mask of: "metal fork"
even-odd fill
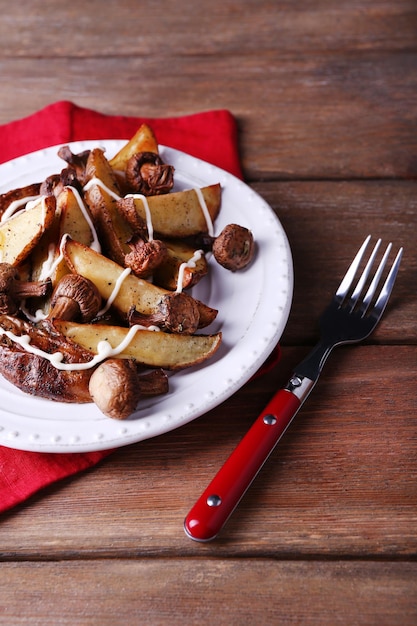
[[[320,318],[320,340],[306,358],[299,364],[285,387],[277,392],[221,468],[187,515],[184,522],[184,530],[191,539],[204,542],[215,538],[228,519],[312,390],[331,351],[338,345],[360,342],[370,335],[381,318],[393,288],[402,256],[401,247],[378,295],[377,290],[383,276],[392,247],[390,243],[372,277],[371,273],[381,241],[377,241],[356,284],[355,278],[372,236],[368,236],[357,253],[334,296]],[[366,294],[361,298],[363,290]]]

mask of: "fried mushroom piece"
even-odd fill
[[[189,295],[183,292],[165,294],[161,300],[155,313],[148,315],[138,312],[133,306],[128,315],[129,326],[137,324],[148,327],[157,326],[171,333],[194,334],[199,327],[200,317],[199,309],[196,300]]]
[[[172,189],[174,182],[173,174],[174,170],[173,166],[165,164],[157,153],[150,152],[140,152],[132,156],[128,161],[126,167],[126,180],[131,189],[135,192],[146,196],[155,195],[159,195],[167,193]]]
[[[168,378],[162,370],[156,370],[139,376],[134,360],[128,359],[109,358],[98,366],[91,376],[89,383],[89,390],[91,398],[102,412],[107,416],[114,419],[122,420],[127,418],[134,412],[141,397],[160,395],[168,392]]]
[[[32,282],[20,280],[18,270],[13,266],[7,263],[0,263],[0,314],[4,314],[13,315],[17,313],[19,309],[21,300],[32,297],[44,297],[48,295],[52,288],[52,284],[50,279],[43,281],[36,281]]]
[[[84,322],[89,322],[96,316],[100,309],[101,305],[101,296],[95,284],[87,278],[77,274],[66,274],[61,279],[56,286],[52,294],[51,303],[51,309],[47,319],[52,319],[56,318],[69,321],[78,319]]]
[[[89,155],[91,151],[90,150],[86,150],[77,154],[72,153],[68,145],[66,145],[61,147],[58,151],[58,156],[68,163],[70,167],[75,173],[76,178],[79,182],[81,187],[83,187],[87,181],[86,180],[86,167]]]
[[[156,240],[146,241],[139,236],[135,236],[131,240],[127,242],[132,251],[125,256],[125,266],[130,268],[135,275],[141,278],[146,278],[152,275],[153,271],[167,258],[168,252],[166,245],[160,240]]]
[[[211,237],[205,234],[201,235],[197,243],[206,251],[211,250],[217,262],[225,268],[233,272],[245,268],[252,261],[255,251],[255,244],[252,232],[248,229],[242,226],[235,224],[228,224],[222,231],[218,237]]]

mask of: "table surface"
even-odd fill
[[[220,406],[176,431],[118,450],[93,469],[49,487],[0,518],[0,624],[64,624],[344,624],[411,625],[417,623],[417,346],[417,242],[417,7],[414,0],[305,0],[298,2],[255,0],[211,0],[181,6],[171,0],[133,2],[22,0],[3,9],[0,24],[1,51],[0,124],[23,117],[56,100],[68,100],[104,113],[164,117],[226,107],[237,117],[244,180],[272,206],[287,233],[293,254],[295,281],[293,308],[282,339],[282,358],[275,370],[253,381]],[[266,404],[317,338],[317,319],[353,253],[369,232],[406,250],[395,290],[382,322],[372,336],[360,346],[339,348],[331,357],[319,383],[216,541],[203,544],[192,542],[182,531],[186,513]]]

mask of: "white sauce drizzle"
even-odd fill
[[[214,232],[213,223],[210,216],[207,205],[205,201],[204,196],[200,188],[194,188],[195,193],[196,192],[202,211],[207,225],[208,233],[212,238],[214,236]]]
[[[142,201],[145,213],[146,219],[146,223],[148,234],[148,240],[153,242],[153,233],[154,235],[153,227],[152,218],[147,197],[142,194],[128,194],[124,197],[129,198],[139,199]]]
[[[44,262],[40,273],[39,280],[45,280],[50,277],[51,277],[55,269],[58,265],[64,258],[64,254],[63,249],[65,245],[66,241],[70,236],[67,232],[62,237],[60,242],[59,249],[59,254],[57,258],[52,262],[53,257],[55,253],[55,245],[52,243],[48,250],[48,258]]]
[[[178,275],[176,293],[182,292],[183,288],[183,283],[184,273],[186,268],[196,268],[196,262],[201,259],[202,255],[204,254],[203,250],[196,250],[193,255],[188,261],[181,264],[179,268]]]
[[[84,191],[88,191],[92,186],[96,185],[100,187],[105,191],[113,198],[117,200],[123,199],[122,198],[103,183],[99,178],[95,177],[94,177],[83,187]]]
[[[90,216],[80,195],[77,189],[72,186],[67,186],[72,192],[76,199],[80,209],[85,219],[88,224],[92,234],[93,240],[91,244],[90,243],[90,248],[100,253],[101,251],[101,246],[99,242],[98,235]]]
[[[111,294],[107,301],[106,305],[97,313],[97,316],[104,315],[113,303],[119,292],[123,282],[126,278],[131,272],[131,268],[127,267],[123,271],[117,279],[114,287]]]
[[[97,364],[110,357],[116,356],[126,349],[135,336],[137,331],[142,330],[155,331],[153,327],[148,328],[140,325],[133,325],[129,330],[124,339],[114,349],[108,340],[100,341],[97,345],[97,353],[90,361],[83,363],[62,363],[64,356],[62,352],[58,351],[51,354],[31,345],[31,340],[30,336],[26,334],[19,336],[10,331],[0,328],[0,335],[5,335],[14,342],[18,344],[26,351],[46,359],[58,370],[73,371],[77,371],[89,369],[93,367]]]
[[[9,205],[2,215],[0,221],[5,222],[13,216],[21,206],[27,205],[24,210],[26,210],[34,204],[30,204],[28,208],[27,203],[34,203],[32,202],[41,198],[40,194],[35,196],[28,196],[12,202]]]

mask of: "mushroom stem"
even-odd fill
[[[200,315],[197,303],[192,297],[183,292],[175,292],[164,295],[161,300],[156,311],[151,314],[145,314],[138,312],[133,306],[128,315],[128,319],[130,326],[137,324],[148,327],[155,325],[169,332],[185,334],[194,334],[198,328],[200,319]]]
[[[222,231],[218,237],[212,237],[203,233],[200,237],[201,247],[206,251],[211,250],[217,262],[227,269],[234,271],[242,269],[250,263],[254,255],[255,250],[254,239],[250,230],[237,224],[228,224]]]
[[[54,300],[54,304],[49,313],[48,318],[51,319],[59,319],[63,320],[68,321],[74,320],[78,318],[80,314],[80,307],[76,300],[67,296],[61,295]]]
[[[16,313],[19,308],[20,300],[33,297],[44,297],[48,295],[52,288],[52,284],[50,279],[43,281],[28,281],[20,280],[18,272],[16,268],[10,264],[6,263],[0,263],[0,313],[12,315]]]
[[[51,279],[47,279],[43,281],[30,282],[28,281],[14,281],[12,289],[13,295],[18,299],[22,299],[34,297],[46,297],[52,289],[52,284]]]

